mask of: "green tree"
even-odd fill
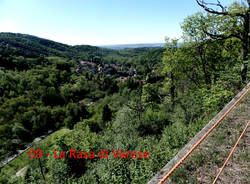
[[[246,0],[246,3],[240,2],[234,2],[228,9],[224,6],[218,1],[215,3],[209,3],[203,0],[196,0],[199,6],[201,7],[208,13],[204,20],[200,20],[202,24],[202,29],[205,34],[209,37],[216,40],[221,39],[226,39],[234,37],[240,40],[242,47],[242,58],[241,77],[242,83],[246,83],[247,71],[249,45],[250,13],[250,1]],[[220,10],[213,8],[214,6],[220,9]]]
[[[183,66],[181,64],[180,55],[178,47],[178,40],[176,39],[171,40],[168,38],[166,38],[165,49],[164,53],[163,54],[163,65],[162,74],[167,77],[164,79],[166,80],[164,90],[168,93],[170,94],[172,105],[173,108],[175,104],[175,99],[177,95],[177,91],[178,83],[181,79],[183,75],[181,71]]]

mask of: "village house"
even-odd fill
[[[126,82],[127,81],[127,77],[120,77],[120,82]]]
[[[129,72],[130,70],[129,74],[132,76],[136,76],[136,68],[130,68]]]

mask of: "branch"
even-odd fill
[[[202,31],[213,39],[219,40],[223,40],[234,37],[239,39],[242,40],[242,39],[239,35],[232,33],[227,36],[222,35],[218,35],[210,33],[206,30],[203,28],[202,27]]]
[[[164,99],[158,94],[157,95],[159,98],[162,103]]]
[[[218,0],[218,4],[212,3],[207,3],[202,0],[196,0],[197,4],[201,7],[206,11],[213,14],[222,15],[229,15],[229,14],[221,4]],[[220,12],[221,11],[216,11],[213,9],[208,7],[207,5],[214,5],[219,7],[223,10]]]
[[[196,0],[197,4],[201,7],[206,11],[213,14],[222,15],[230,15],[230,14],[227,10],[226,12],[226,8],[223,6],[221,4],[219,0],[217,0],[217,3],[207,3],[203,1],[205,0]],[[211,5],[216,6],[222,9],[220,10],[222,11],[217,11],[213,9],[208,7],[207,5]],[[238,16],[245,17],[245,15],[241,13],[235,13],[235,16]]]
[[[186,73],[188,78],[198,87],[200,88],[200,83],[194,79],[193,75],[189,75],[188,72]]]
[[[207,3],[203,1],[203,4],[207,5],[211,5],[220,7],[223,13],[224,11],[225,13],[225,9],[227,9],[223,6],[221,4],[219,0],[217,0],[217,4],[215,3]]]

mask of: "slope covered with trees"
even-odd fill
[[[88,46],[69,46],[25,35],[1,34],[1,39],[6,41],[1,42],[0,71],[0,108],[1,154],[3,158],[12,153],[18,148],[30,141],[43,130],[65,128],[55,133],[50,145],[39,143],[35,146],[52,155],[54,149],[64,151],[68,156],[71,148],[77,150],[98,152],[104,149],[130,151],[149,151],[149,159],[117,159],[112,155],[107,159],[58,159],[43,157],[39,160],[28,158],[27,171],[24,177],[11,177],[21,166],[1,168],[0,181],[7,183],[41,183],[45,181],[49,183],[145,183],[191,139],[242,87],[249,80],[250,74],[246,69],[246,79],[242,78],[241,64],[247,62],[242,56],[242,38],[226,36],[234,31],[229,29],[224,33],[226,25],[218,25],[216,21],[221,21],[232,26],[237,24],[237,29],[242,30],[244,25],[241,18],[235,16],[234,12],[249,12],[249,1],[241,3],[233,3],[227,10],[229,16],[215,16],[210,13],[197,13],[186,18],[182,24],[183,36],[181,45],[177,40],[166,39],[166,44],[164,50],[160,48],[142,48],[123,50],[111,50]],[[112,64],[117,68],[115,73],[96,72],[90,71],[87,67],[79,72],[75,71],[81,64],[80,60],[86,60],[90,66],[94,65],[105,69],[105,64]],[[119,78],[124,70],[132,72],[125,78]],[[215,30],[214,34],[224,36],[218,38],[210,35],[211,30]],[[213,27],[219,28],[217,32]],[[245,39],[249,42],[249,36]]]

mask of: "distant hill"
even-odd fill
[[[26,58],[37,58],[42,56],[46,57],[51,56],[55,56],[64,58],[69,60],[73,59],[78,61],[80,60],[100,62],[109,63],[131,63],[140,62],[142,61],[137,60],[143,55],[147,58],[152,58],[142,62],[145,62],[154,63],[159,60],[162,56],[163,50],[163,44],[159,43],[151,44],[139,44],[119,45],[113,46],[101,47],[86,45],[77,45],[73,46],[56,42],[51,40],[45,39],[30,35],[17,33],[5,33],[1,32],[0,35],[0,55],[4,56],[22,56]]]
[[[108,49],[100,48],[95,46],[85,45],[70,46],[70,45],[60,43],[46,39],[45,39],[30,35],[17,33],[0,33],[0,49],[6,49],[14,55],[34,58],[39,56],[42,55],[47,56],[51,55],[69,58],[69,59],[73,57],[75,58],[79,57],[96,56],[102,56],[114,51]]]
[[[153,47],[157,47],[161,48],[164,47],[164,43],[146,43],[144,44],[126,44],[110,45],[106,45],[100,46],[98,47],[105,48],[119,50],[125,49],[138,48],[146,47],[147,48]]]
[[[105,59],[109,61],[114,59],[119,60],[127,61],[131,57],[137,56],[141,54],[146,53],[151,50],[153,52],[159,52],[155,50],[160,50],[161,53],[163,48],[163,43],[147,44],[134,44],[122,45],[104,46],[100,47],[87,45],[77,45],[73,46],[34,36],[26,34],[14,33],[10,33],[0,32],[0,53],[6,52],[7,55],[20,56],[31,58],[36,58],[42,55],[45,56],[56,56],[65,58],[70,59],[89,60],[93,60],[93,58],[97,57]]]
[[[61,56],[64,52],[71,51],[70,46],[56,42],[50,40],[44,39],[29,35],[16,33],[0,33],[0,48],[4,49],[5,48],[14,52],[15,55],[19,55],[27,57],[36,57],[40,55],[41,54],[46,56],[49,55],[57,55]]]

